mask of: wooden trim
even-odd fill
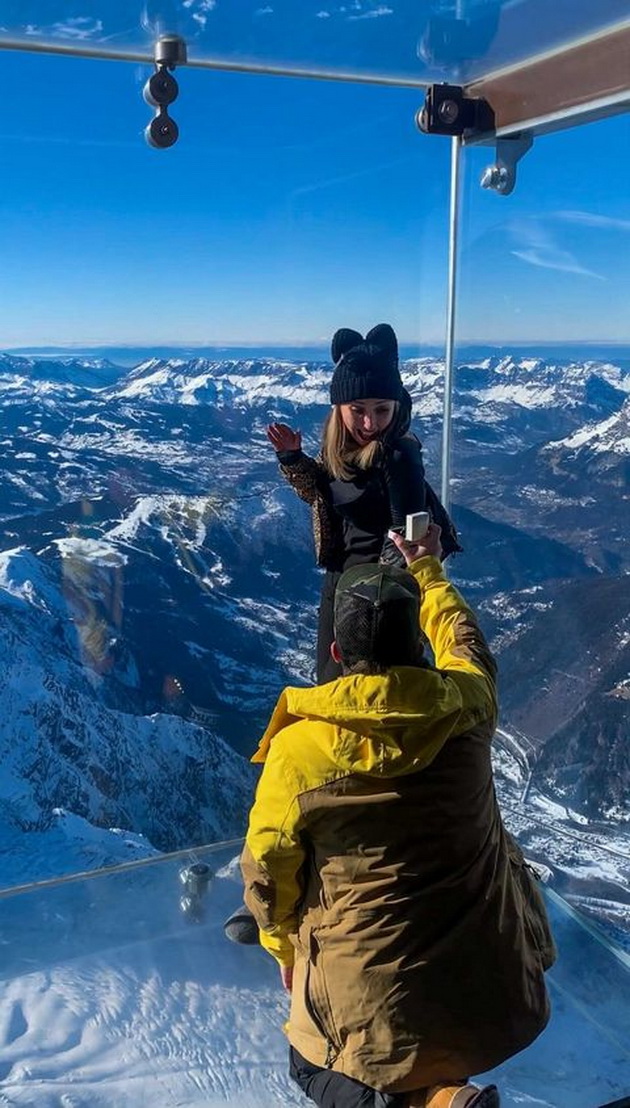
[[[465,89],[466,96],[485,98],[494,110],[496,133],[505,135],[521,130],[531,130],[538,133],[620,111],[630,106],[630,22],[613,29],[471,82]]]

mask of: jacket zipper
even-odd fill
[[[325,1060],[325,1068],[331,1068],[335,1060],[338,1055],[338,1053],[332,1043],[327,1038],[326,1043],[327,1048]]]
[[[305,977],[305,1006],[310,1017],[326,1044],[326,1051],[324,1067],[328,1069],[332,1067],[340,1052],[339,1048],[333,1043],[323,1024],[323,1020],[315,1007],[309,987],[310,983],[311,967],[310,961],[307,965],[307,969]]]

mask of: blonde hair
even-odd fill
[[[376,439],[364,446],[358,446],[347,430],[343,422],[339,405],[335,405],[331,409],[325,421],[322,433],[322,446],[321,453],[324,466],[332,477],[342,480],[351,480],[354,469],[367,469],[376,463],[381,453],[381,442]],[[387,431],[396,425],[399,405],[396,401],[393,416]]]

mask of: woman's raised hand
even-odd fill
[[[297,450],[301,449],[301,431],[295,431],[287,425],[282,423],[271,423],[267,428],[267,436],[274,449],[276,452]]]

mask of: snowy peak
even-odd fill
[[[153,358],[137,366],[111,394],[121,399],[140,399],[153,403],[166,403],[187,405],[208,404],[230,407],[240,407],[268,403],[284,398],[298,405],[328,403],[330,370],[308,363],[298,364],[274,360],[250,359],[216,361],[205,358],[163,360]]]
[[[47,612],[62,615],[66,609],[63,598],[45,564],[27,547],[23,546],[15,549],[0,552],[0,607],[4,604],[23,606],[29,605]]]
[[[598,454],[608,453],[622,455],[630,455],[630,399],[624,403],[621,410],[608,418],[596,423],[586,425],[565,439],[550,443],[547,449],[552,450],[562,449],[571,452],[583,451]]]
[[[105,358],[36,358],[0,353],[0,376],[8,375],[21,378],[26,388],[27,384],[32,388],[46,386],[81,389],[103,389],[109,386],[123,374],[124,370]]]
[[[105,359],[64,359],[19,357],[8,353],[0,356],[0,372],[4,391],[15,396],[18,389],[26,394],[48,389],[104,389],[110,401],[191,406],[204,404],[221,409],[268,407],[287,403],[297,410],[328,405],[332,367],[328,361],[290,361],[276,358],[148,357],[127,373]],[[461,416],[495,424],[505,417],[507,407],[527,410],[562,409],[564,413],[591,407],[591,416],[616,411],[630,392],[630,373],[623,366],[603,361],[555,361],[506,353],[463,362],[456,367],[455,388]],[[421,417],[438,419],[441,412],[444,364],[440,357],[406,358],[401,364],[402,377]]]

